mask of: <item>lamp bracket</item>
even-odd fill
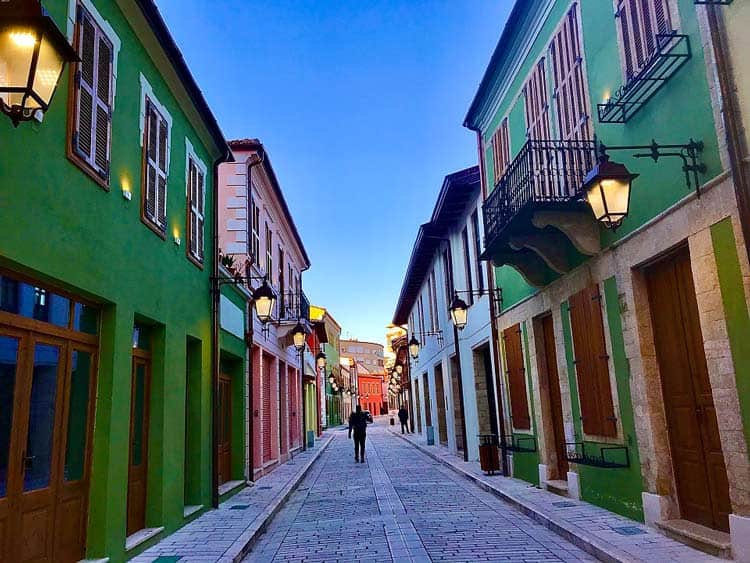
[[[423,332],[413,331],[411,336],[416,336],[419,340],[423,340],[426,337],[436,337],[437,339],[438,345],[442,346],[444,341],[443,334],[442,330],[438,329],[433,331],[421,331]]]
[[[697,196],[700,197],[700,183],[699,174],[705,174],[707,169],[700,156],[704,148],[704,142],[690,138],[688,144],[660,144],[653,140],[649,145],[634,145],[608,146],[599,142],[598,153],[600,160],[608,160],[608,151],[648,151],[646,152],[636,152],[631,155],[635,158],[649,158],[656,162],[661,158],[666,157],[680,158],[683,162],[682,168],[688,189],[695,189]]]
[[[502,288],[497,287],[491,290],[485,289],[481,291],[477,289],[467,290],[454,290],[454,294],[459,295],[471,295],[475,297],[480,297],[487,293],[490,295],[490,307],[494,318],[500,317],[503,301]]]

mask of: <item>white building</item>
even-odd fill
[[[486,266],[478,259],[481,252],[482,197],[478,167],[473,167],[446,176],[430,220],[419,228],[393,320],[394,325],[408,325],[408,338],[416,337],[421,346],[418,358],[412,360],[409,369],[415,431],[426,437],[426,427],[433,427],[435,442],[444,444],[456,454],[464,451],[464,443],[468,444],[466,457],[470,460],[478,459],[478,434],[499,434],[496,396],[496,377],[490,318],[490,296]],[[463,330],[455,331],[449,315],[449,305],[456,294],[469,305],[468,322]],[[457,337],[460,368],[455,346]]]

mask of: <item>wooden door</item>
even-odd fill
[[[219,429],[218,452],[218,481],[220,485],[231,480],[231,410],[232,406],[231,397],[231,380],[228,376],[221,374],[219,384]]]
[[[272,437],[272,408],[273,404],[271,398],[273,391],[272,385],[273,381],[271,370],[273,364],[270,356],[263,354],[262,379],[262,457],[263,463],[267,463],[273,459]]]
[[[126,531],[128,536],[146,527],[147,476],[148,456],[149,409],[150,397],[150,360],[145,353],[134,349],[132,366],[131,405],[130,432],[130,446],[128,480],[127,515],[127,526]]]
[[[83,559],[85,554],[88,490],[90,459],[89,453],[93,423],[96,365],[96,347],[30,332],[17,331],[2,326],[0,330],[0,561],[27,562],[71,562]]]
[[[18,433],[19,421],[23,418],[20,406],[21,384],[23,378],[25,350],[27,343],[23,333],[0,327],[0,561],[11,561],[15,559],[16,544],[13,530],[17,514],[15,509],[17,484],[22,467],[21,463]]]
[[[62,431],[65,438],[64,443],[61,447],[59,465],[59,482],[55,515],[54,550],[56,560],[65,561],[77,561],[84,559],[87,518],[89,472],[90,462],[89,455],[93,429],[95,387],[97,359],[96,348],[75,343],[71,345],[67,359],[65,394]]]
[[[14,492],[18,494],[17,515],[13,533],[16,541],[16,560],[20,562],[53,561],[55,505],[59,486],[59,459],[63,435],[61,431],[64,398],[65,342],[35,334],[30,338],[26,363],[30,371],[18,388],[20,401],[16,402],[21,418],[18,427],[18,445],[21,449],[20,462],[20,479],[15,483]]]
[[[512,428],[522,430],[531,430],[531,423],[527,394],[526,377],[523,358],[523,352],[521,340],[521,328],[519,323],[504,330],[502,336],[505,346],[507,375],[510,400]]]
[[[544,344],[544,352],[551,418],[556,457],[556,479],[566,480],[569,467],[566,457],[565,435],[562,408],[562,402],[556,356],[553,323],[552,315],[546,315],[541,321]]]
[[[688,250],[686,246],[647,270],[646,275],[655,345],[661,380],[673,466],[682,518],[713,528],[729,532],[728,515],[731,509],[728,482],[704,351]]]

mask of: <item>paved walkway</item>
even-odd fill
[[[218,509],[208,511],[130,561],[137,563],[167,562],[194,563],[228,563],[241,560],[266,524],[270,521],[294,488],[332,439],[331,432],[325,432],[313,448],[295,455],[293,460],[282,465],[257,481],[254,485],[243,490],[221,504]]]
[[[427,446],[425,438],[419,434],[398,435],[398,439],[404,438],[458,474],[466,477],[475,484],[507,501],[516,509],[548,527],[577,545],[607,561],[631,561],[701,563],[726,561],[709,555],[669,538],[637,521],[632,520],[583,501],[567,500],[554,493],[531,486],[526,481],[498,476],[488,476],[481,470],[478,462],[466,462],[448,451],[445,446]]]
[[[336,432],[333,441],[255,544],[245,562],[295,561],[314,562],[355,561],[382,562],[475,561],[595,561],[592,557],[490,493],[483,490],[409,444],[387,432],[381,421],[368,431],[367,464],[354,464],[352,443],[343,431]]]

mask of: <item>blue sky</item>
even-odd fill
[[[476,136],[461,125],[511,6],[511,0],[336,0],[158,0],[158,4],[227,138],[258,137],[265,143],[313,266],[303,277],[304,289],[313,303],[327,308],[342,326],[344,336],[380,342],[393,314],[417,228],[428,219],[444,175],[477,163]]]

